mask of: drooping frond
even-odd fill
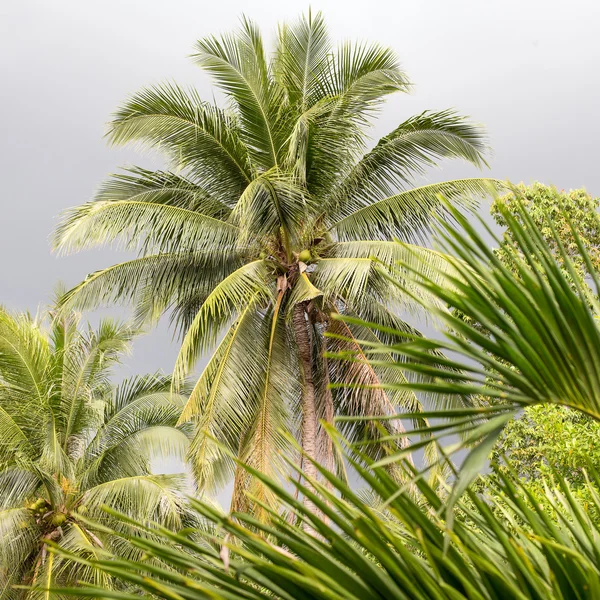
[[[279,295],[278,300],[267,313],[267,317],[262,321],[260,341],[256,346],[260,376],[258,395],[249,429],[245,432],[240,445],[240,459],[260,472],[278,479],[284,476],[286,469],[285,457],[289,455],[289,442],[285,434],[294,433],[289,419],[292,405],[299,396],[299,379],[294,367],[297,360],[288,338],[289,331],[281,314],[282,290]],[[234,483],[232,509],[239,510],[243,507],[254,507],[254,511],[261,520],[268,518],[259,503],[276,508],[276,500],[262,481],[238,470]],[[296,374],[294,379],[289,376]]]
[[[192,420],[195,424],[195,434],[190,451],[191,464],[199,487],[210,492],[227,482],[233,474],[235,466],[228,453],[223,451],[222,445],[235,455],[239,452],[240,440],[250,425],[254,407],[258,402],[258,394],[263,367],[260,363],[256,348],[264,342],[260,336],[257,298],[248,302],[215,351],[193,389],[180,418],[180,424]]]
[[[376,300],[396,309],[407,308],[414,306],[414,301],[406,294],[402,294],[389,278],[385,271],[375,259],[362,257],[320,258],[310,276],[311,283],[321,292],[326,303],[339,299],[349,306],[359,305],[364,300]]]
[[[364,332],[340,321],[333,320],[329,325],[328,333],[331,337],[328,341],[328,348],[332,355],[348,353],[349,360],[329,359],[331,383],[337,386],[334,390],[334,398],[337,416],[388,416],[403,412],[416,413],[423,409],[419,400],[413,391],[400,388],[396,391],[383,389],[382,385],[393,383],[402,386],[407,380],[401,368],[376,367],[369,363],[362,350],[357,336]],[[342,423],[340,427],[346,437],[353,442],[363,442],[365,454],[372,456],[381,456],[382,451],[390,451],[407,445],[407,441],[402,439],[403,428],[400,419],[387,423],[382,426],[374,421],[351,421]],[[383,435],[392,435],[400,437],[387,445],[379,441]]]
[[[200,298],[202,302],[214,287],[242,263],[235,253],[223,253],[206,251],[153,254],[117,264],[92,274],[62,297],[61,303],[65,308],[92,309],[113,302],[117,302],[134,307],[140,320],[157,316],[172,305],[176,306],[192,297]]]
[[[246,307],[249,303],[256,302],[261,305],[270,298],[272,291],[267,279],[270,269],[264,260],[258,260],[246,264],[234,272],[217,285],[204,302],[201,307],[184,337],[174,370],[174,377],[176,381],[182,380],[193,366],[201,353],[214,345],[222,328]]]
[[[332,257],[347,258],[370,258],[378,262],[386,273],[392,273],[396,281],[402,280],[403,286],[411,292],[404,299],[404,305],[408,307],[415,307],[414,300],[415,296],[423,298],[427,297],[431,302],[435,302],[434,296],[425,294],[422,288],[411,283],[411,274],[415,268],[427,273],[428,277],[437,282],[447,282],[448,277],[460,276],[454,265],[457,259],[448,254],[429,248],[412,244],[390,241],[359,240],[361,241],[344,242],[335,244],[331,252]],[[353,308],[360,308],[360,303],[353,303]]]
[[[84,204],[67,212],[56,231],[54,239],[54,248],[62,252],[67,253],[106,244],[115,244],[134,251],[141,245],[146,252],[197,251],[210,248],[225,251],[230,250],[234,247],[238,229],[234,226],[218,219],[176,206],[131,200],[120,201],[95,201]]]
[[[432,224],[438,214],[450,219],[443,202],[439,198],[440,193],[459,208],[473,209],[477,204],[477,200],[486,197],[498,189],[506,187],[504,183],[497,180],[474,178],[431,184],[398,193],[371,204],[360,207],[353,207],[351,211],[346,212],[342,211],[339,219],[331,223],[330,230],[341,241],[348,241],[366,239],[387,240],[396,238],[409,243],[421,242],[430,233]]]
[[[195,182],[205,191],[226,205],[231,205],[252,176],[252,168],[249,163],[248,149],[242,140],[242,133],[236,119],[217,107],[201,100],[195,90],[186,90],[174,84],[163,84],[137,93],[118,111],[110,124],[108,137],[115,144],[138,142],[167,152],[175,168],[183,168],[194,177]]]
[[[425,168],[435,166],[440,158],[460,158],[479,166],[486,165],[483,156],[487,148],[485,136],[481,127],[473,124],[465,118],[452,111],[444,111],[439,113],[425,112],[404,122],[392,132],[380,140],[374,148],[359,161],[334,193],[330,203],[333,211],[342,211],[346,214],[392,195],[401,189],[413,183],[415,176],[425,174]]]
[[[182,526],[183,507],[186,501],[183,494],[189,485],[184,474],[173,475],[147,475],[127,477],[107,481],[88,490],[83,496],[82,503],[86,508],[90,517],[101,522],[106,522],[110,517],[103,510],[103,506],[109,506],[114,510],[147,523],[153,522],[163,523],[165,527],[176,529]]]
[[[133,167],[114,175],[102,184],[94,199],[96,201],[115,201],[132,200],[180,207],[212,217],[223,220],[229,215],[230,207],[210,194],[191,179],[178,174],[162,171],[151,171],[137,167]]]

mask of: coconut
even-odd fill
[[[301,251],[298,257],[301,262],[307,263],[311,261],[312,257],[310,250],[306,249],[302,251]]]
[[[55,513],[51,521],[52,525],[57,527],[62,525],[67,519],[67,516],[63,513]]]

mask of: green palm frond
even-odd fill
[[[137,167],[124,169],[124,173],[115,174],[108,180],[103,183],[95,197],[96,201],[117,201],[132,200],[180,207],[207,215],[225,221],[230,212],[230,207],[219,200],[189,178],[174,173],[161,171],[151,171]]]
[[[444,111],[437,113],[427,111],[419,115],[411,118],[379,141],[377,145],[356,164],[332,198],[332,206],[334,210],[353,211],[389,197],[402,188],[413,183],[415,176],[424,173],[425,167],[434,167],[439,159],[450,158],[461,158],[480,167],[486,165],[483,157],[486,150],[486,139],[480,126],[475,125],[453,111]]]
[[[256,301],[260,305],[269,299],[272,294],[267,282],[268,267],[263,259],[245,264],[226,278],[214,288],[201,307],[184,337],[174,370],[174,376],[178,382],[189,372],[202,352],[208,349],[215,344],[219,333],[225,325],[249,303]]]
[[[316,208],[314,203],[306,193],[305,189],[298,185],[294,178],[276,169],[272,169],[253,180],[242,193],[231,215],[230,221],[240,228],[240,242],[242,246],[250,245],[258,239],[267,240],[281,231],[285,250],[289,253],[291,244],[297,244],[302,223],[306,216],[315,212]]]
[[[471,492],[458,505],[461,517],[449,535],[444,514],[444,493],[420,478],[408,464],[401,467],[413,480],[414,494],[403,493],[386,468],[362,465],[347,451],[346,456],[367,488],[358,493],[340,479],[321,470],[331,488],[313,479],[311,488],[291,478],[287,487],[251,469],[287,509],[312,526],[309,530],[291,525],[286,516],[271,511],[269,523],[262,523],[246,513],[225,514],[202,502],[194,502],[195,510],[222,529],[222,545],[227,551],[196,549],[184,535],[148,527],[145,531],[159,536],[158,543],[150,543],[140,535],[126,539],[163,565],[186,566],[186,574],[156,569],[151,561],[122,561],[106,555],[92,561],[57,550],[58,556],[66,556],[132,585],[140,593],[152,594],[161,598],[188,597],[191,587],[197,597],[268,599],[361,600],[365,598],[386,598],[404,600],[450,600],[514,598],[520,600],[552,600],[556,598],[590,598],[600,594],[600,563],[596,549],[600,529],[565,482],[546,482],[548,506],[541,506],[529,492],[528,484],[515,476],[495,471],[484,495]],[[308,493],[329,519],[314,515],[294,494],[295,489],[301,494]],[[593,475],[586,487],[596,507],[600,505],[598,477]],[[64,590],[65,593],[101,597],[101,589]],[[131,600],[134,596],[120,591],[111,595],[115,600]]]
[[[250,301],[226,333],[194,387],[180,418],[180,424],[192,420],[196,423],[195,434],[191,449],[191,463],[199,487],[211,492],[228,481],[233,474],[235,465],[229,453],[223,451],[224,446],[234,453],[238,451],[240,440],[249,427],[252,420],[253,406],[257,404],[261,369],[258,363],[259,355],[255,348],[261,341],[256,314],[256,299]]]
[[[243,17],[240,30],[234,35],[224,35],[219,38],[213,36],[197,41],[196,52],[193,56],[194,61],[212,75],[216,83],[235,103],[240,119],[240,134],[246,143],[253,160],[257,164],[266,169],[277,165],[280,141],[278,137],[277,124],[278,102],[281,98],[281,93],[273,82],[268,68],[261,36],[255,24]]]
[[[189,446],[189,427],[176,425],[187,397],[171,394],[171,377],[158,376],[138,378],[113,391],[109,380],[136,331],[130,325],[109,319],[102,319],[96,328],[82,326],[78,316],[53,307],[37,318],[0,311],[0,597],[4,600],[31,600],[56,598],[46,590],[51,585],[84,581],[108,584],[110,580],[92,570],[48,554],[48,543],[58,539],[68,548],[97,558],[97,550],[109,548],[122,556],[139,557],[131,548],[94,527],[85,525],[79,509],[90,515],[100,515],[102,502],[114,501],[140,519],[148,509],[145,486],[155,491],[148,502],[156,504],[146,516],[179,527],[193,523],[184,495],[192,489],[188,474],[164,478],[150,474],[156,463],[174,459],[182,465]],[[44,589],[15,589],[13,585],[37,585]]]
[[[61,298],[62,307],[81,310],[94,308],[113,302],[130,303],[136,306],[136,316],[141,322],[160,314],[173,305],[177,306],[191,297],[203,301],[220,281],[241,265],[241,261],[235,253],[206,252],[201,252],[152,254],[114,265],[91,274]],[[202,278],[197,277],[199,273],[203,273]]]
[[[187,398],[170,392],[170,381],[165,390],[148,388],[140,392],[135,384],[130,388],[136,392],[129,397],[119,410],[113,413],[99,429],[83,454],[82,479],[86,486],[105,477],[113,477],[115,473],[146,472],[153,458],[164,456],[183,457],[187,448],[187,436],[181,431],[174,428],[178,421]],[[131,383],[125,382],[125,386],[129,387]]]
[[[294,370],[292,366],[293,354],[290,350],[290,342],[287,338],[288,332],[285,322],[280,313],[283,290],[273,308],[269,311],[271,320],[266,319],[260,324],[264,332],[260,339],[266,342],[262,347],[258,347],[260,365],[262,366],[259,393],[255,409],[249,429],[245,433],[240,450],[240,459],[261,472],[281,479],[285,472],[285,456],[289,454],[289,441],[285,434],[290,434],[290,399],[295,398],[295,387],[289,376]],[[236,476],[232,507],[250,506],[255,503],[257,518],[267,518],[262,503],[276,510],[277,503],[270,490],[255,478],[249,478],[245,472],[242,477]]]
[[[284,24],[279,27],[274,74],[279,84],[285,89],[289,101],[293,106],[297,106],[300,114],[304,113],[308,107],[312,106],[322,98],[321,81],[329,64],[331,48],[331,43],[325,21],[321,13],[313,15],[309,8],[308,15],[302,16],[292,25]]]
[[[342,241],[348,241],[364,239],[387,240],[397,238],[410,244],[425,239],[429,233],[436,216],[449,217],[448,211],[439,198],[440,193],[458,207],[472,209],[477,205],[477,201],[504,187],[504,183],[496,180],[475,178],[436,183],[400,192],[372,203],[358,206],[342,206],[337,220],[330,225],[330,230]]]
[[[453,271],[443,256],[430,250],[391,243],[393,239],[414,243],[427,239],[433,217],[453,218],[437,196],[441,191],[459,207],[469,209],[501,183],[478,178],[405,189],[426,168],[450,157],[485,167],[486,135],[482,128],[452,111],[426,112],[404,121],[370,150],[370,126],[388,95],[408,92],[411,86],[394,49],[370,42],[333,44],[322,14],[310,12],[279,29],[271,52],[255,24],[244,16],[236,32],[198,40],[191,59],[210,75],[226,101],[225,107],[202,101],[197,92],[168,83],[144,89],[125,102],[109,126],[108,138],[115,144],[135,143],[166,154],[168,168],[153,171],[136,167],[111,177],[99,190],[94,200],[68,212],[57,230],[54,246],[63,253],[111,243],[138,252],[137,258],[94,273],[64,296],[64,308],[89,308],[120,301],[132,307],[136,323],[152,324],[167,313],[182,344],[174,371],[174,390],[203,354],[216,349],[183,412],[195,431],[189,455],[202,489],[215,489],[236,471],[235,486],[265,516],[266,510],[250,499],[252,489],[265,501],[262,486],[236,469],[232,456],[243,456],[253,464],[265,464],[265,456],[275,448],[286,456],[286,442],[275,433],[281,424],[295,435],[302,430],[302,405],[331,422],[336,409],[327,387],[329,374],[324,337],[332,312],[372,319],[386,327],[410,329],[397,315],[420,310],[425,295],[403,272],[403,290],[393,284],[389,271],[401,263],[429,262],[431,275],[439,268]],[[310,416],[311,428],[321,440],[310,447],[323,446],[331,464],[329,444]],[[382,332],[380,342],[406,339]],[[394,368],[395,382],[411,379]],[[293,334],[295,313],[300,336]],[[412,393],[393,391],[399,398]]]
[[[412,389],[443,394],[448,397],[483,397],[489,404],[484,407],[440,412],[437,416],[451,419],[436,429],[436,437],[441,440],[462,428],[463,442],[452,445],[452,452],[469,445],[473,447],[463,465],[453,492],[454,499],[459,495],[485,462],[492,445],[508,420],[516,415],[522,407],[543,403],[561,404],[600,419],[598,368],[600,364],[600,331],[597,324],[598,278],[584,247],[579,243],[579,250],[592,275],[593,292],[576,277],[574,268],[551,222],[547,225],[566,271],[562,270],[548,243],[524,208],[519,209],[516,217],[501,209],[519,252],[512,256],[510,266],[503,264],[477,230],[458,211],[446,205],[463,229],[459,232],[446,223],[440,223],[440,239],[444,249],[462,259],[454,264],[458,274],[445,273],[439,281],[431,277],[427,266],[413,265],[412,283],[439,300],[451,310],[441,309],[424,300],[419,301],[436,315],[447,328],[441,341],[415,337],[406,343],[366,344],[375,361],[379,352],[403,355],[405,368],[418,374],[425,374],[435,380],[409,384]]]
[[[109,506],[117,511],[144,522],[159,522],[169,528],[176,529],[181,528],[183,524],[182,517],[186,500],[183,492],[188,488],[188,482],[184,474],[174,474],[170,475],[139,475],[110,480],[93,487],[86,491],[82,499],[81,506],[85,506],[91,517],[103,521],[107,520],[102,507]]]
[[[215,218],[180,207],[135,200],[123,200],[119,201],[96,201],[85,204],[66,213],[62,223],[57,228],[54,245],[57,250],[67,253],[104,244],[118,244],[124,248],[134,250],[142,245],[147,252],[168,252],[178,249],[188,251],[219,248],[222,252],[233,249],[238,230],[235,226]]]
[[[115,144],[137,142],[166,151],[176,168],[183,168],[194,176],[200,187],[226,205],[232,203],[252,177],[248,150],[241,137],[241,131],[235,118],[213,105],[202,101],[195,90],[185,90],[174,84],[164,84],[138,92],[118,111],[110,125],[108,137]]]

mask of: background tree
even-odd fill
[[[260,481],[235,468],[230,452],[264,473],[279,475],[287,469],[288,441],[282,431],[297,436],[306,455],[332,467],[336,455],[317,419],[331,422],[334,415],[389,414],[400,407],[416,410],[419,405],[414,391],[328,389],[329,382],[377,383],[381,377],[404,382],[402,371],[356,363],[327,363],[322,350],[356,350],[355,338],[367,335],[389,341],[393,338],[349,323],[330,320],[330,313],[343,313],[415,333],[397,314],[415,305],[376,269],[378,262],[389,265],[409,257],[406,249],[388,240],[396,237],[412,244],[425,240],[434,215],[449,216],[437,194],[442,193],[459,207],[470,207],[495,184],[486,179],[467,179],[411,188],[415,178],[444,158],[459,158],[483,167],[486,139],[482,129],[452,111],[426,112],[402,122],[367,152],[369,128],[385,97],[395,92],[408,92],[410,85],[393,51],[376,44],[346,42],[334,49],[321,15],[309,15],[279,28],[274,52],[268,54],[256,25],[244,18],[238,32],[198,41],[193,60],[210,74],[227,101],[226,109],[203,101],[196,92],[169,83],[142,90],[125,103],[109,126],[108,138],[115,145],[133,143],[162,151],[170,162],[168,172],[135,168],[109,179],[91,202],[70,211],[58,229],[54,246],[64,252],[115,242],[140,252],[139,258],[94,273],[67,295],[66,304],[84,309],[114,300],[134,304],[140,319],[151,320],[168,311],[183,339],[174,372],[176,384],[191,370],[200,356],[215,350],[185,408],[181,421],[193,419],[197,426],[191,454],[198,482],[210,490],[235,475],[233,506],[243,508],[247,490],[263,504],[277,501]],[[350,423],[343,432],[351,438],[380,435],[373,425]],[[446,262],[440,254],[417,246],[411,250],[440,268]],[[308,475],[315,475],[313,462],[306,462]],[[343,337],[323,338],[325,332]]]
[[[492,455],[492,459],[503,464],[506,456],[512,469],[530,482],[529,487],[542,502],[545,495],[542,476],[557,475],[570,483],[576,493],[586,493],[588,486],[585,482],[585,468],[600,466],[600,455],[595,450],[600,437],[600,426],[590,417],[565,407],[538,406],[525,409],[522,417],[507,424]],[[520,210],[525,210],[540,232],[567,279],[571,277],[561,255],[560,244],[583,287],[592,267],[595,272],[600,268],[600,229],[598,215],[600,199],[593,197],[583,189],[564,191],[537,182],[529,186],[521,184],[515,188],[515,192],[496,198],[492,205],[491,213],[499,225],[506,227],[505,210],[518,219]],[[508,228],[496,253],[506,267],[511,265],[511,254],[518,251],[518,244],[513,233]],[[579,243],[586,249],[586,257],[581,253]],[[593,505],[590,498],[586,497],[589,506]]]
[[[526,210],[548,244],[559,264],[563,264],[560,252],[552,230],[552,226],[580,278],[585,278],[589,273],[574,236],[571,227],[574,227],[580,242],[585,248],[594,269],[600,268],[600,229],[597,216],[600,205],[600,198],[594,198],[583,189],[572,190],[568,192],[537,182],[529,186],[522,184],[515,187],[515,192],[495,198],[491,208],[491,214],[500,226],[506,227],[506,220],[503,216],[503,211],[507,210],[512,215],[518,218],[519,205]],[[497,254],[507,265],[510,261],[507,255],[515,251],[515,240],[510,230],[506,230]]]
[[[154,475],[150,469],[153,460],[185,456],[189,441],[184,429],[175,427],[186,398],[170,392],[170,378],[155,376],[134,378],[113,389],[107,378],[132,339],[133,331],[129,326],[109,320],[102,321],[96,330],[79,328],[76,314],[35,318],[25,314],[12,315],[0,308],[0,598],[34,598],[38,593],[12,589],[14,584],[48,586],[87,580],[106,588],[111,586],[111,579],[49,554],[47,541],[54,541],[84,557],[94,556],[101,548],[132,558],[140,555],[136,550],[89,524],[85,519],[90,518],[124,532],[125,528],[102,511],[103,504],[142,521],[148,519],[174,529],[191,522],[182,493],[189,488],[186,475]]]

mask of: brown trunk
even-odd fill
[[[330,387],[328,358],[324,355],[328,352],[327,338],[323,337],[323,351],[322,362],[323,370],[323,414],[322,419],[328,424],[333,424],[334,414],[334,409],[332,393]],[[333,472],[335,467],[333,449],[333,443],[329,434],[323,429],[321,433],[320,450],[323,456],[324,467],[329,471]],[[327,487],[332,488],[329,482]]]
[[[317,418],[315,402],[315,389],[313,377],[312,354],[312,342],[305,303],[300,303],[295,306],[293,314],[293,322],[295,338],[298,349],[302,379],[302,399],[301,404],[302,414],[301,445],[307,459],[303,461],[304,472],[308,477],[316,479],[317,475],[317,470],[311,460],[317,460]],[[305,497],[304,504],[314,513],[318,512],[313,503]]]

